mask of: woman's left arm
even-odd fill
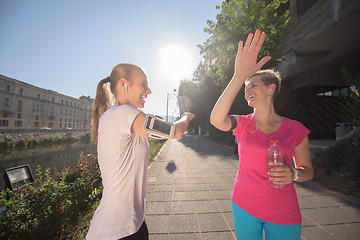
[[[309,140],[307,136],[306,136],[304,140],[295,148],[294,163],[295,161],[295,168],[299,173],[299,178],[295,181],[299,182],[303,182],[311,180],[314,176],[314,171],[313,166],[311,160],[309,145]],[[294,177],[295,171],[292,170],[293,177]]]
[[[314,176],[314,172],[311,160],[309,145],[309,140],[307,135],[302,142],[295,148],[295,153],[294,157],[295,169],[299,172],[299,177],[295,182],[303,182],[311,180]],[[295,170],[292,168],[284,165],[284,166],[273,167],[269,173],[269,179],[274,183],[280,185],[289,184],[293,182],[295,178]]]

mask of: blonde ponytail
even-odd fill
[[[102,114],[112,106],[111,96],[106,83],[110,82],[110,77],[104,78],[106,79],[101,80],[97,86],[96,95],[93,105],[92,110],[92,140],[97,141],[98,135],[98,131],[99,119]]]
[[[93,104],[92,129],[92,140],[97,141],[98,137],[99,118],[100,118],[102,114],[106,112],[112,105],[112,100],[111,93],[116,97],[116,91],[117,83],[121,78],[125,78],[126,80],[131,82],[134,76],[134,72],[142,72],[145,76],[144,70],[139,66],[134,64],[128,63],[122,63],[115,66],[111,72],[110,76],[100,81],[97,87],[95,100]],[[107,85],[110,81],[110,92]]]

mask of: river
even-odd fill
[[[50,168],[52,171],[57,170],[62,170],[68,167],[72,167],[76,165],[79,159],[81,151],[86,154],[90,152],[90,149],[95,147],[93,144],[92,146],[79,142],[71,144],[53,144],[50,146],[39,146],[34,148],[30,148],[19,150],[6,150],[0,153],[0,172],[2,176],[0,178],[0,191],[6,187],[5,178],[5,170],[11,168],[16,167],[22,165],[29,164],[32,174],[35,180],[37,166],[38,167],[39,165],[44,173],[46,168]]]

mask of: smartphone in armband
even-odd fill
[[[173,138],[175,130],[175,126],[174,123],[168,122],[156,116],[150,114],[146,114],[146,116],[143,128],[145,131],[149,133],[149,137],[157,139],[172,138]]]

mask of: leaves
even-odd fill
[[[290,20],[288,0],[248,0],[246,4],[243,0],[230,0],[224,2],[216,8],[221,11],[216,17],[216,22],[209,20],[207,22],[207,27],[203,31],[209,34],[209,38],[202,44],[198,45],[201,55],[205,58],[205,63],[200,63],[195,72],[192,80],[185,80],[181,82],[179,89],[179,106],[181,112],[188,111],[195,113],[196,117],[189,125],[195,129],[198,126],[214,132],[209,122],[210,112],[216,101],[229,82],[234,72],[234,64],[239,40],[246,40],[248,34],[258,29],[266,33],[266,39],[259,55],[259,59],[272,54],[281,48],[281,38],[285,33],[285,29]],[[234,102],[232,110],[236,108],[236,113],[240,110],[245,114],[249,109],[243,97],[243,92],[240,92],[239,96]],[[280,60],[275,59],[266,64],[266,68],[276,65]]]
[[[271,1],[251,0],[246,3],[241,0],[231,0],[227,2],[223,1],[221,8],[221,12],[217,17],[217,23],[208,20],[208,27],[204,31],[211,35],[200,47],[200,51],[206,60],[210,61],[216,59],[216,63],[210,67],[210,76],[216,78],[219,85],[224,88],[231,78],[238,42],[245,39],[248,34],[258,29],[265,32],[267,35],[265,42],[259,56],[260,59],[280,49],[282,45],[280,39],[284,31],[290,20],[289,9],[287,0],[275,0]],[[273,60],[268,65],[273,66],[277,64],[277,60]]]
[[[347,83],[349,91],[348,96],[344,98],[344,107],[345,115],[348,121],[354,125],[356,126],[360,126],[360,93],[360,75],[357,75],[354,79],[350,74],[345,68],[341,68],[341,71],[344,78]]]

